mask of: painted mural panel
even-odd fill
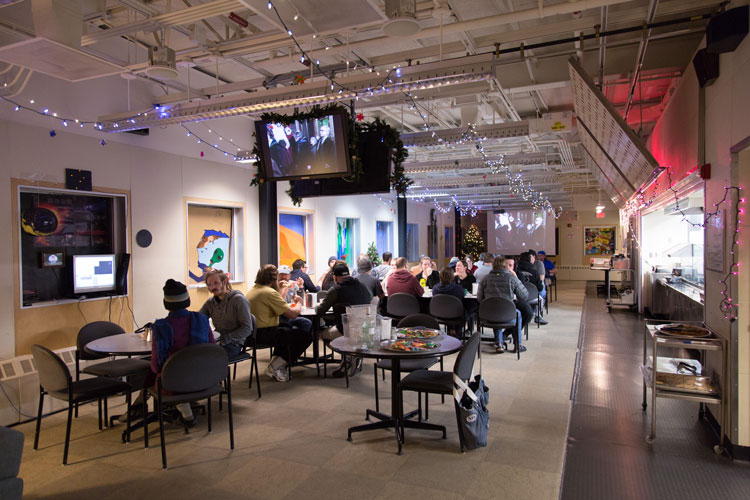
[[[187,239],[189,284],[202,283],[205,279],[205,274],[211,269],[218,269],[230,274],[232,227],[233,213],[231,208],[196,205],[188,205],[188,235]]]

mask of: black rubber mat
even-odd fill
[[[657,399],[657,417],[656,440],[651,446],[645,440],[650,428],[649,413],[642,411],[642,376],[643,322],[636,314],[614,309],[608,314],[604,299],[597,297],[595,283],[588,283],[582,319],[580,366],[572,392],[573,398],[560,496],[564,500],[622,499],[675,500],[697,499],[750,500],[750,466],[715,454],[712,449],[718,438],[710,426],[699,417],[699,405],[688,401]]]

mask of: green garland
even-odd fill
[[[352,175],[344,180],[351,182],[357,182],[364,171],[362,162],[358,155],[359,134],[372,132],[381,134],[384,143],[391,153],[391,158],[393,162],[393,171],[390,177],[390,184],[399,196],[404,196],[408,187],[414,182],[405,175],[403,163],[408,156],[408,151],[403,145],[398,131],[379,118],[375,118],[373,122],[363,123],[352,122],[349,137],[349,146],[352,168]],[[285,115],[274,113],[263,113],[260,118],[284,125],[289,125],[302,120],[323,118],[337,111],[346,110],[344,106],[337,104],[329,104],[325,106],[314,106],[309,112],[300,112],[297,108],[292,115]],[[262,173],[261,164],[263,162],[262,151],[256,139],[252,152],[256,159],[254,164],[256,170],[250,186],[258,186],[265,181]],[[290,181],[286,192],[295,206],[301,206],[302,198],[293,195],[294,181]]]

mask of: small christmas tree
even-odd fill
[[[371,261],[373,267],[380,265],[381,263],[378,252],[375,242],[368,243],[367,255]]]
[[[485,247],[478,228],[476,225],[472,224],[465,234],[462,247],[464,255],[472,255],[476,260],[480,253],[485,251]]]

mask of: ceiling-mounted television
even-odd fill
[[[319,118],[313,118],[298,120],[286,125],[268,120],[255,121],[256,136],[262,155],[261,167],[265,179],[269,181],[332,177],[339,177],[351,174],[350,154],[348,150],[349,136],[349,117],[344,109]]]

